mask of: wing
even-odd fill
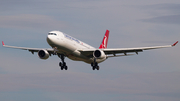
[[[108,56],[107,57],[125,56],[132,55],[134,54],[126,54],[129,53],[134,53],[138,54],[138,52],[143,52],[143,50],[148,50],[155,49],[166,48],[175,46],[178,42],[179,41],[176,42],[172,45],[157,46],[149,47],[144,47],[130,48],[113,48],[99,49],[105,52],[104,53]],[[83,55],[88,56],[93,56],[93,52],[97,49],[86,49],[84,50],[79,50]],[[123,53],[124,55],[121,54],[121,55],[118,54]]]
[[[38,52],[38,51],[43,49],[44,48],[35,48],[21,47],[13,46],[5,45],[3,41],[2,42],[3,47],[5,47],[17,49],[27,50],[31,52],[33,54],[35,53],[33,52]],[[54,49],[45,49],[46,50],[51,54],[53,54],[54,53]]]

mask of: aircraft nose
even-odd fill
[[[59,41],[56,36],[50,35],[48,35],[46,41],[47,39],[47,43],[52,47],[55,47],[58,43],[59,45]]]
[[[48,35],[47,37],[47,41],[50,45],[53,41],[52,42],[53,39],[51,35],[50,35]]]

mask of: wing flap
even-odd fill
[[[106,53],[104,54],[113,54],[124,53],[137,52],[142,52],[144,50],[137,48],[120,48],[112,49],[114,48],[110,48],[108,49],[104,49],[102,50]]]

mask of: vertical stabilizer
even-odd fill
[[[99,49],[103,49],[107,48],[108,39],[109,35],[109,30],[106,30],[106,32],[103,39],[101,44],[99,48]]]

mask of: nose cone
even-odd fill
[[[52,43],[52,39],[49,34],[48,36],[47,34],[47,39],[46,39],[49,44]]]
[[[55,36],[49,35],[48,34],[46,41],[47,39],[47,41],[50,46],[55,46],[53,45],[57,42],[54,42],[57,40],[53,37]]]

